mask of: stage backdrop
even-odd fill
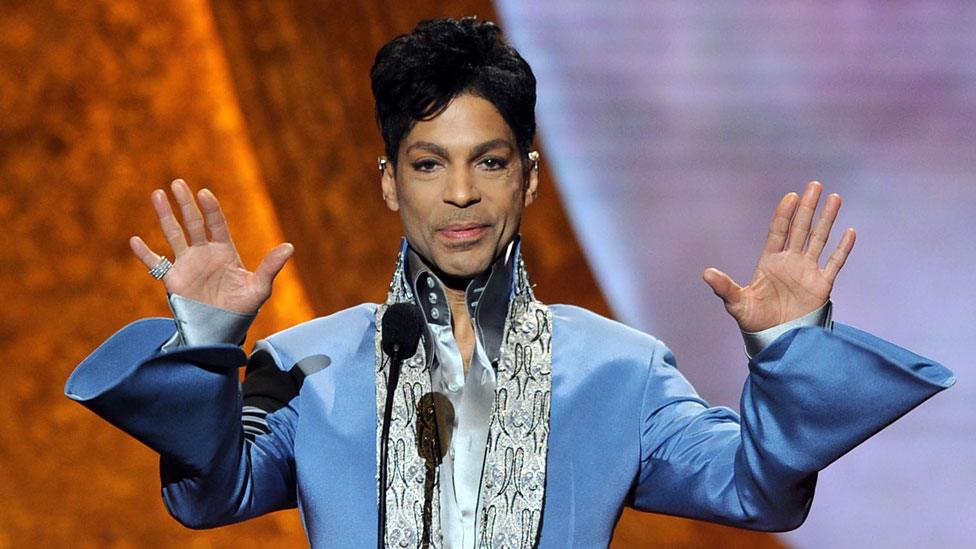
[[[745,2],[497,0],[501,21],[539,76],[539,113],[543,151],[580,241],[615,314],[623,321],[661,337],[675,351],[679,366],[711,402],[736,407],[746,371],[741,340],[734,324],[700,277],[705,266],[717,266],[746,283],[761,248],[772,211],[781,196],[815,178],[846,200],[835,233],[850,225],[858,229],[858,243],[834,290],[834,319],[861,327],[943,362],[958,373],[958,384],[823,471],[809,522],[784,538],[799,547],[973,547],[976,510],[976,424],[971,343],[976,335],[976,237],[976,3],[954,1]]]
[[[156,456],[61,394],[64,382],[73,367],[116,329],[142,316],[168,314],[161,285],[149,277],[128,250],[127,237],[139,233],[161,251],[164,247],[149,202],[149,192],[178,176],[196,188],[209,187],[221,198],[245,262],[253,267],[268,248],[285,239],[296,243],[296,257],[282,274],[247,342],[308,318],[384,296],[400,233],[396,216],[384,210],[376,178],[375,156],[383,151],[373,122],[367,72],[378,46],[424,17],[477,14],[493,18],[488,0],[453,2],[431,0],[393,5],[382,2],[180,0],[157,2],[95,0],[90,2],[0,0],[0,304],[0,356],[4,357],[0,427],[0,547],[301,547],[305,542],[296,512],[281,512],[240,525],[203,532],[186,530],[165,514],[160,497]],[[608,311],[563,213],[555,186],[545,171],[540,201],[529,212],[525,228],[527,261],[542,299],[580,304],[601,312]],[[771,536],[681,520],[627,512],[618,529],[614,547],[779,547]]]

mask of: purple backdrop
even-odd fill
[[[762,245],[770,215],[782,194],[816,178],[846,199],[835,233],[850,225],[858,229],[859,241],[834,290],[835,319],[864,328],[943,362],[956,371],[960,382],[824,471],[809,521],[785,538],[797,547],[963,547],[974,543],[976,506],[976,422],[969,410],[975,401],[967,346],[976,334],[976,237],[976,4],[968,2],[740,2],[706,3],[626,1],[497,1],[504,31],[534,67],[541,85],[538,110],[545,163],[554,171],[577,234],[619,319],[658,336],[673,348],[683,371],[710,402],[736,407],[745,369],[741,340],[733,322],[699,276],[711,264],[746,282]]]

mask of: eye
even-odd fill
[[[427,173],[434,171],[439,165],[437,161],[433,159],[422,159],[411,163],[414,170]]]
[[[488,170],[493,171],[506,169],[507,165],[507,161],[503,159],[495,157],[486,157],[479,163]]]

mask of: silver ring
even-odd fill
[[[170,269],[173,265],[170,261],[166,256],[162,256],[160,260],[148,271],[151,276],[158,280],[162,279],[165,275]]]

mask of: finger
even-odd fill
[[[175,179],[171,185],[171,189],[181,210],[184,227],[190,239],[190,245],[196,245],[206,244],[207,240],[205,225],[204,220],[197,205],[189,186],[181,179]]]
[[[811,234],[809,240],[807,251],[807,255],[818,262],[828,238],[833,224],[836,218],[841,205],[841,198],[837,193],[832,193],[827,198],[817,224]]]
[[[165,192],[160,189],[156,189],[151,196],[151,200],[157,215],[163,235],[169,244],[175,256],[179,257],[188,247],[180,224],[173,212]]]
[[[134,236],[129,239],[130,247],[134,254],[147,268],[151,268],[159,262],[160,256],[154,253],[139,236]]]
[[[769,227],[767,239],[762,254],[776,253],[782,251],[786,243],[791,220],[793,217],[798,201],[798,195],[791,191],[782,198],[777,208],[772,221]]]
[[[740,299],[740,295],[742,288],[727,274],[715,268],[710,267],[703,272],[703,278],[717,296],[721,298],[727,306],[735,305]]]
[[[824,274],[832,285],[837,275],[843,267],[850,253],[854,246],[856,238],[856,231],[852,228],[848,228],[844,233],[840,242],[829,258],[824,268]]]
[[[801,251],[805,245],[807,237],[810,231],[811,224],[822,190],[822,185],[818,182],[812,180],[806,187],[800,200],[799,205],[792,221],[787,245],[787,249],[794,251]]]
[[[207,227],[213,241],[220,242],[232,243],[225,217],[216,196],[208,189],[202,189],[198,194],[199,203],[204,215]]]
[[[265,287],[270,288],[274,279],[284,266],[287,261],[292,255],[294,251],[293,245],[289,243],[283,243],[278,246],[269,252],[262,261],[256,270],[255,275],[258,279]]]

